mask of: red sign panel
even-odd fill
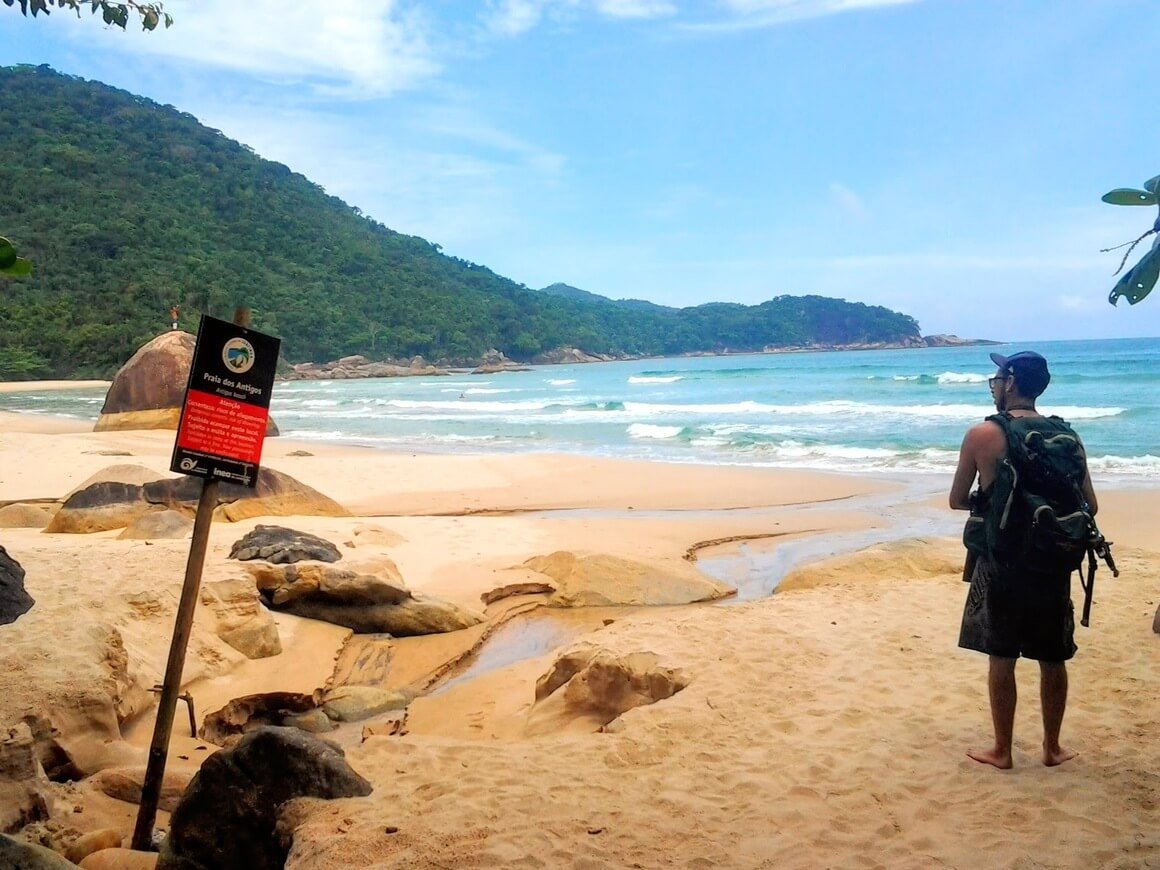
[[[234,324],[203,315],[201,322],[171,465],[173,471],[250,486],[255,486],[268,420],[268,413],[280,340]]]

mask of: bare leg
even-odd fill
[[[1015,674],[1016,659],[991,656],[989,660],[988,688],[995,738],[994,747],[984,750],[968,750],[967,755],[977,761],[1002,769],[1009,769],[1013,766],[1012,757],[1013,728],[1017,697]]]
[[[1077,752],[1060,746],[1059,739],[1062,722],[1065,712],[1068,690],[1068,680],[1065,662],[1040,662],[1041,678],[1040,682],[1042,713],[1044,729],[1043,762],[1046,766],[1057,766],[1075,757]]]

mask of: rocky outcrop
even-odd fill
[[[271,613],[263,607],[253,583],[243,579],[231,579],[204,584],[200,594],[201,603],[214,615],[216,623],[215,630],[218,637],[230,646],[250,659],[264,658],[280,654],[282,647],[277,627]]]
[[[372,362],[362,355],[355,355],[324,363],[302,363],[292,366],[291,371],[283,375],[284,380],[326,380],[405,377],[416,376],[442,376],[450,374],[447,370],[428,364],[420,357],[415,357],[408,365],[386,362]]]
[[[259,559],[276,564],[287,564],[308,560],[336,563],[343,556],[334,544],[315,535],[279,526],[260,524],[232,545],[228,558],[244,561]]]
[[[178,478],[156,480],[143,484],[108,481],[93,484],[70,495],[45,529],[47,533],[87,533],[127,527],[147,513],[174,510],[188,517],[193,517],[202,489],[201,480],[183,475]],[[226,483],[219,484],[214,520],[234,521],[261,516],[313,515],[318,516],[348,516],[349,512],[336,502],[289,476],[269,468],[261,468],[254,489]]]
[[[735,594],[735,589],[705,576],[685,564],[670,566],[643,563],[603,554],[580,556],[568,551],[558,551],[551,554],[533,557],[524,562],[524,566],[551,578],[557,590],[549,600],[549,605],[563,607],[637,605],[673,605],[721,599]]]
[[[146,770],[146,765],[133,765],[107,768],[86,779],[86,784],[109,797],[126,803],[140,804]],[[181,764],[171,757],[166,765],[158,800],[158,807],[165,812],[172,812],[176,807],[182,795],[190,783],[196,768]]]
[[[158,870],[279,870],[284,866],[291,844],[276,832],[279,808],[290,799],[306,796],[327,799],[369,795],[373,786],[350,767],[340,749],[296,729],[268,727],[247,734],[236,746],[208,757],[171,816],[169,830],[157,866]]]
[[[40,762],[32,732],[26,723],[18,723],[14,727],[0,732],[0,834],[13,832],[33,822],[47,820],[51,815],[52,795],[49,781]]]
[[[52,509],[45,505],[39,504],[17,503],[0,507],[0,528],[44,528],[51,519]]]
[[[150,540],[183,539],[191,536],[193,525],[193,519],[184,513],[173,510],[151,511],[138,517],[128,524],[122,533],[116,537],[121,540]]]
[[[141,347],[116,373],[108,391],[94,431],[154,429],[177,429],[192,362],[196,337],[190,333],[174,330],[158,336]],[[278,436],[277,426],[269,418],[266,432],[267,436]]]
[[[449,632],[479,624],[485,617],[449,602],[414,594],[406,588],[393,562],[384,559],[377,575],[312,563],[278,566],[263,564],[249,564],[245,567],[251,573],[264,600],[270,608],[346,627],[358,633],[384,633],[399,637]]]
[[[531,362],[536,365],[545,364],[573,364],[603,362],[630,358],[625,355],[594,354],[588,353],[573,347],[563,347],[542,353],[534,357]]]
[[[563,688],[562,703],[570,714],[593,717],[603,726],[629,710],[669,698],[687,686],[689,681],[679,670],[661,666],[657,655],[650,652],[636,652],[619,656],[598,647],[582,646],[569,651],[557,658],[550,670],[537,680],[535,696],[539,703]]]
[[[0,625],[11,623],[32,608],[35,600],[25,591],[24,584],[25,572],[19,563],[8,554],[4,547],[0,545]]]

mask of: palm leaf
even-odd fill
[[[1131,270],[1122,276],[1109,295],[1109,303],[1116,305],[1120,297],[1126,298],[1131,305],[1135,305],[1149,294],[1160,277],[1160,236],[1158,236],[1152,247]]]

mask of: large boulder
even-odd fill
[[[70,495],[45,529],[49,533],[87,533],[127,527],[147,513],[171,510],[193,517],[203,486],[199,479],[187,476],[154,480],[143,484],[106,481],[95,483]],[[224,482],[219,485],[214,519],[233,522],[252,517],[302,515],[327,516],[348,516],[349,512],[336,502],[290,476],[269,468],[261,468],[254,489]]]
[[[363,573],[316,563],[301,563],[279,566],[256,563],[247,565],[267,606],[273,609],[346,627],[358,633],[383,633],[400,637],[456,631],[483,622],[484,616],[450,602],[414,594],[405,587],[393,562],[384,559],[379,574]]]
[[[218,746],[229,747],[236,746],[245,735],[263,727],[284,725],[295,716],[317,709],[318,705],[316,697],[312,694],[293,692],[265,692],[234,698],[223,707],[206,715],[199,731],[199,737]]]
[[[96,427],[96,431],[128,429],[176,429],[189,376],[196,339],[191,333],[175,330],[158,336],[137,350],[116,374],[105,398]]]
[[[157,866],[159,870],[278,870],[284,866],[291,843],[283,840],[276,829],[280,807],[290,799],[307,796],[327,799],[370,795],[372,784],[351,769],[340,749],[293,728],[263,727],[245,736],[234,748],[221,751],[207,758],[171,816],[169,834],[165,839]]]
[[[0,545],[0,625],[11,623],[32,608],[35,600],[25,591],[24,584],[25,572],[19,563],[8,554],[4,547]]]
[[[51,509],[46,505],[40,504],[14,503],[0,508],[0,528],[45,528],[51,517]]]
[[[117,372],[108,391],[94,431],[153,429],[177,429],[192,362],[196,338],[191,333],[175,330],[158,336],[141,347]],[[278,430],[271,418],[267,425],[267,436],[277,436]]]
[[[637,606],[674,605],[721,599],[736,594],[735,588],[704,576],[687,563],[671,566],[643,563],[604,554],[580,556],[568,551],[558,551],[548,555],[534,557],[524,562],[524,566],[552,579],[556,589],[549,602],[550,606],[569,607],[596,606]]]
[[[309,560],[328,562],[337,562],[343,555],[333,543],[315,535],[279,526],[260,524],[232,545],[228,558],[245,561],[258,559],[277,564],[286,564]]]

